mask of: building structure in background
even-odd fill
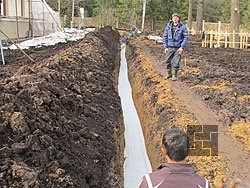
[[[16,39],[23,38],[40,36],[49,34],[56,31],[61,31],[60,17],[58,12],[56,12],[43,0],[0,0],[0,28],[3,32],[7,34],[9,38]],[[2,35],[0,35],[1,40],[7,39]]]

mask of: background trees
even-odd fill
[[[189,19],[192,14],[192,20],[195,21],[197,19],[199,26],[198,28],[200,29],[201,22],[203,19],[207,22],[218,22],[219,20],[225,23],[230,23],[231,13],[231,0],[162,0],[147,0],[146,17],[146,21],[163,21],[168,22],[171,18],[172,13],[176,12],[180,13],[182,20],[186,23],[188,20],[188,11],[189,13]],[[75,16],[79,16],[79,7],[84,7],[86,11],[86,16],[95,17],[104,25],[113,22],[118,22],[121,24],[135,24],[140,25],[142,17],[142,0],[75,0]],[[246,26],[250,27],[250,0],[240,0],[239,4],[240,16],[240,23]],[[71,17],[72,0],[61,0],[61,16],[66,15],[70,21]],[[47,3],[50,4],[53,9],[58,10],[58,0],[46,0]],[[193,2],[192,10],[189,12],[189,2]]]

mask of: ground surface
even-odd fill
[[[66,44],[59,44],[55,46],[35,49],[26,52],[35,60],[35,64],[30,62],[18,51],[5,51],[7,65],[0,67],[0,187],[101,187],[122,187],[123,169],[123,132],[121,106],[116,86],[117,80],[116,76],[119,66],[119,34],[111,30],[110,26],[90,34],[83,40],[78,42]]]
[[[219,125],[220,136],[219,137],[219,154],[225,161],[225,170],[228,178],[238,178],[249,182],[250,178],[248,174],[249,164],[248,140],[250,135],[248,127],[249,127],[249,92],[250,76],[249,70],[250,64],[249,55],[249,51],[242,50],[222,49],[202,49],[195,45],[191,44],[185,55],[187,59],[186,67],[184,67],[180,76],[181,81],[175,83],[171,82],[166,84],[166,88],[170,88],[179,102],[183,104],[185,109],[189,112],[194,115],[194,117],[200,124]],[[162,47],[151,42],[142,39],[143,43],[139,40],[135,42],[142,50],[147,59],[152,63],[159,74],[163,76],[166,74],[165,69],[162,63],[164,57]],[[217,176],[220,169],[209,166],[209,161],[205,170],[212,173],[212,180]],[[237,138],[243,143],[243,147],[233,139],[229,133],[231,131],[237,134]],[[168,113],[166,121],[171,123],[171,116],[175,116],[178,114]],[[142,79],[150,81],[155,79],[155,76],[147,77],[144,75]],[[206,163],[206,160],[197,160],[196,163]],[[157,90],[156,97],[160,95]],[[228,126],[236,127],[234,129],[228,127]],[[237,68],[234,64],[238,64]],[[159,85],[159,81],[155,83]],[[238,131],[240,130],[247,130],[245,131]],[[178,111],[182,111],[180,108]],[[205,176],[210,176],[205,174]]]
[[[250,131],[250,50],[242,49],[226,49],[222,48],[218,49],[201,48],[197,42],[195,38],[191,36],[191,41],[183,57],[183,63],[182,71],[180,75],[180,80],[186,84],[190,89],[202,99],[202,101],[206,104],[216,113],[217,117],[230,132],[241,142],[242,142],[246,150],[250,151],[250,137],[249,139]],[[162,65],[164,57],[161,45],[153,45],[149,43],[150,51],[155,58],[157,56],[158,64]]]

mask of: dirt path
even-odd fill
[[[245,182],[250,182],[250,177],[249,173],[250,165],[250,155],[243,148],[239,143],[232,139],[228,132],[226,128],[218,119],[215,112],[214,112],[203,103],[200,98],[191,91],[189,87],[188,87],[183,83],[179,81],[175,82],[170,81],[174,92],[177,98],[181,101],[188,111],[195,115],[195,116],[201,125],[219,125],[219,155],[225,157],[225,165],[228,171],[228,178],[239,179]],[[151,55],[150,52],[150,48],[143,44],[138,38],[138,44],[145,54],[147,58],[154,66],[157,71],[163,76],[165,76],[165,68],[162,63],[162,60],[158,60],[160,59]]]

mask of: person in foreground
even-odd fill
[[[185,48],[187,47],[188,37],[188,31],[186,27],[183,23],[180,18],[180,16],[177,12],[172,15],[172,20],[168,23],[164,31],[163,38],[163,42],[164,50],[166,54],[166,57],[164,63],[166,64],[167,72],[167,76],[164,78],[167,79],[172,78],[170,79],[174,81],[178,79],[177,78],[178,71],[180,67],[181,57],[183,53]],[[173,60],[173,63],[170,62]]]
[[[143,177],[141,182],[138,188],[208,188],[210,187],[207,179],[195,173],[195,171],[191,164],[187,164],[184,159],[187,157],[188,153],[189,142],[187,134],[179,128],[172,128],[167,130],[164,135],[162,139],[162,145],[163,145],[162,149],[163,155],[167,162],[162,164],[158,167],[158,171],[147,174]]]

